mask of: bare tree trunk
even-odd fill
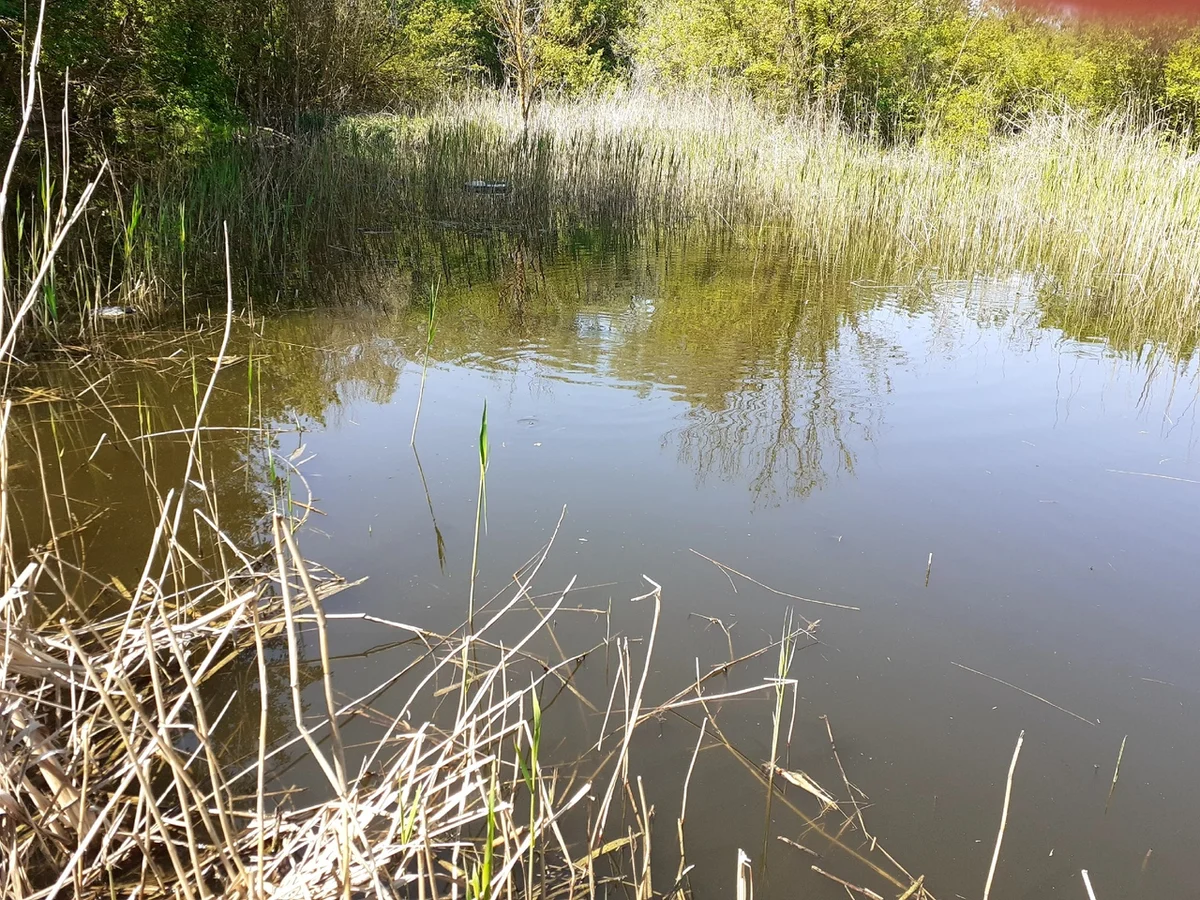
[[[521,111],[523,123],[528,125],[539,84],[537,41],[543,10],[542,0],[489,0],[486,7],[499,41],[506,77],[513,85]]]

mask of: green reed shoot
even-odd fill
[[[473,871],[467,886],[467,900],[488,900],[494,864],[494,853],[496,834],[496,778],[493,770],[492,781],[487,798],[487,833],[483,851],[482,864]]]
[[[133,257],[134,239],[138,231],[143,212],[143,196],[140,182],[135,187],[128,218],[125,225],[123,236],[124,261],[128,271]]]
[[[481,524],[486,528],[486,489],[485,482],[489,451],[487,416],[487,404],[485,399],[482,413],[478,448],[480,468],[475,527],[469,589],[468,618],[468,634],[474,635],[474,616],[475,608],[474,597],[478,564],[478,555],[480,528]],[[460,715],[466,706],[468,685],[470,681],[468,651],[471,641],[464,641],[462,653],[462,678],[459,696]]]
[[[50,173],[49,159],[42,165],[42,176],[39,180],[39,197],[42,207],[42,233],[40,241],[41,252],[49,254],[54,238],[56,224],[53,220],[52,214],[55,183]],[[55,267],[52,259],[42,290],[44,317],[44,323],[58,322],[58,296],[55,283]],[[35,255],[33,261],[36,266],[39,262]]]
[[[795,691],[795,683],[789,676],[796,649],[796,633],[794,629],[794,611],[789,608],[785,614],[776,674],[774,681],[775,693],[775,704],[773,712],[771,749],[768,767],[767,790],[765,818],[768,828],[764,830],[764,865],[766,859],[774,782],[776,770],[783,709],[787,690],[790,685]]]
[[[421,810],[422,790],[420,785],[414,793],[413,799],[401,828],[400,835],[401,843],[408,844],[412,837],[417,819]]]
[[[54,276],[55,272],[53,263],[52,263],[46,277],[43,289],[43,298],[46,315],[48,320],[54,322],[58,322],[58,309],[57,294]]]
[[[785,614],[783,633],[781,638],[776,677],[774,683],[776,698],[773,713],[773,727],[771,747],[770,765],[772,776],[776,767],[783,708],[788,686],[794,686],[794,681],[788,677],[796,649],[796,633],[794,629],[794,612],[789,608]]]
[[[489,454],[487,415],[487,404],[485,399],[483,407],[479,437],[479,460],[480,466],[473,553],[469,593],[469,628],[473,632],[474,610],[474,598],[477,568],[480,528],[482,522],[486,528],[486,488],[485,483]]]
[[[253,404],[254,390],[254,376],[255,370],[253,354],[253,344],[250,344],[247,355],[247,430],[251,429],[253,424],[253,418],[254,408]]]
[[[517,745],[517,758],[522,776],[530,796],[529,819],[530,842],[528,868],[526,883],[532,887],[534,874],[535,852],[538,843],[536,831],[538,800],[538,787],[541,775],[539,760],[542,729],[542,711],[536,687],[530,691],[532,706],[532,718],[529,757],[521,753],[519,741]]]
[[[186,202],[182,199],[178,205],[178,230],[180,265],[180,298],[183,321],[185,328],[187,321],[186,296],[186,283],[187,279],[186,262],[187,229],[186,224]]]
[[[436,331],[437,301],[439,285],[436,281],[431,287],[428,311],[426,341],[421,379],[412,432],[410,439],[410,446],[415,446],[415,439],[426,381],[429,357]]]

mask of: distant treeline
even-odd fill
[[[624,82],[731,86],[783,111],[820,105],[855,129],[891,142],[925,136],[952,143],[977,143],[998,132],[1019,130],[1030,113],[1059,108],[1128,115],[1191,133],[1200,122],[1200,26],[1180,19],[1128,21],[1073,17],[977,0],[47,0],[42,76],[47,110],[59,109],[68,82],[73,129],[94,149],[129,156],[184,151],[248,126],[293,131],[325,116],[367,110],[410,109],[470,86],[506,87],[533,106],[539,96],[581,94]],[[21,61],[30,43],[39,8],[33,0],[0,0],[0,129],[11,134],[18,113]],[[54,132],[57,115],[51,111],[45,132]]]

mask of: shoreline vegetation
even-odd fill
[[[1200,158],[1184,139],[1116,117],[1100,121],[1072,112],[1033,118],[1019,134],[993,138],[984,149],[945,149],[932,144],[884,146],[815,113],[781,118],[732,93],[628,91],[576,100],[541,102],[526,123],[509,96],[489,92],[431,108],[419,115],[352,116],[289,139],[231,145],[171,166],[123,194],[123,204],[82,213],[79,231],[87,238],[69,243],[30,312],[26,346],[98,326],[101,310],[115,306],[179,321],[210,312],[224,290],[211,263],[222,254],[219,222],[228,222],[234,238],[234,266],[261,307],[293,295],[318,300],[321,279],[339,268],[399,267],[436,271],[438,235],[513,242],[533,254],[560,235],[593,228],[653,242],[697,234],[723,234],[754,248],[782,250],[823,269],[890,283],[910,281],[926,272],[950,278],[1031,276],[1049,306],[1128,347],[1161,342],[1186,357],[1195,344],[1200,292]],[[18,286],[33,278],[47,241],[26,232],[31,266],[15,272]],[[504,189],[482,194],[467,187],[480,180]]]
[[[1181,17],[1109,20],[1035,3],[952,0],[658,0],[319,0],[248,7],[236,0],[147,0],[135,15],[113,0],[56,0],[45,13],[38,84],[18,90],[37,23],[34,9],[0,18],[10,42],[0,114],[29,148],[9,174],[4,240],[21,251],[9,278],[27,285],[48,255],[48,236],[69,211],[69,182],[111,160],[90,206],[45,278],[22,335],[23,347],[45,346],[127,309],[187,321],[222,307],[222,222],[231,228],[239,307],[318,296],[331,268],[368,265],[437,267],[417,232],[509,237],[536,244],[570,228],[601,229],[651,240],[690,231],[731,233],[748,246],[780,246],[818,266],[896,283],[926,271],[943,277],[1032,276],[1061,316],[1087,320],[1126,347],[1161,341],[1188,355],[1195,342],[1200,273],[1200,24]],[[476,182],[504,187],[479,193],[464,188]]]

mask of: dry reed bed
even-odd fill
[[[1200,156],[1164,132],[1118,120],[1094,121],[1071,112],[1032,121],[1020,132],[972,149],[944,149],[929,143],[888,147],[854,134],[816,112],[781,117],[766,113],[744,98],[705,92],[632,90],[571,101],[545,101],[538,106],[527,130],[509,97],[483,92],[409,116],[363,116],[280,143],[247,141],[175,170],[161,172],[141,189],[142,221],[128,240],[129,219],[85,220],[89,246],[119,243],[129,256],[81,267],[94,302],[118,294],[197,311],[199,300],[188,300],[180,278],[200,292],[208,263],[221,247],[220,221],[232,224],[239,266],[272,279],[272,291],[295,286],[334,264],[383,262],[431,269],[446,263],[418,234],[429,227],[479,233],[509,230],[544,240],[575,227],[598,227],[656,236],[665,229],[735,230],[752,242],[769,241],[828,266],[900,282],[930,268],[950,278],[1032,272],[1080,318],[1152,341],[1194,330],[1200,283]],[[463,190],[468,181],[507,184],[503,193]]]
[[[392,263],[431,269],[446,263],[418,234],[429,227],[485,234],[504,229],[544,239],[579,226],[647,234],[676,229],[735,230],[754,241],[769,240],[828,266],[898,281],[933,268],[948,278],[1033,272],[1081,318],[1152,341],[1194,330],[1200,285],[1200,159],[1181,138],[1119,120],[1095,121],[1070,112],[1033,120],[1017,133],[993,138],[985,146],[953,150],[926,143],[888,147],[854,134],[817,111],[777,117],[742,97],[709,92],[630,90],[571,101],[542,101],[527,129],[511,99],[495,93],[476,93],[409,116],[363,116],[287,140],[247,140],[154,173],[112,201],[113,215],[80,212],[79,240],[66,244],[67,262],[43,276],[54,284],[55,316],[93,317],[104,304],[121,303],[194,315],[208,308],[218,282],[223,221],[233,228],[237,267],[270,286],[267,295],[286,296],[335,265]],[[34,283],[55,235],[29,235],[29,262],[11,269],[22,289]],[[30,317],[54,325],[38,291],[31,291]],[[480,180],[509,186],[501,192],[463,190],[467,183]],[[68,204],[45,211],[47,222],[80,208]]]
[[[773,118],[737,97],[635,91],[577,101],[542,103],[527,133],[514,107],[502,97],[481,94],[416,120],[367,119],[343,126],[379,141],[393,134],[397,168],[439,201],[431,216],[478,222],[481,207],[501,220],[545,222],[551,217],[758,227],[833,265],[871,259],[879,271],[937,267],[958,274],[1034,271],[1053,278],[1073,301],[1162,328],[1194,320],[1200,286],[1200,158],[1181,141],[1119,121],[1095,122],[1071,113],[1034,121],[1020,133],[976,149],[951,151],[925,144],[889,148],[855,136],[817,114]],[[498,197],[474,198],[461,192],[462,182],[476,177],[511,182],[512,192]]]
[[[688,772],[678,821],[679,867],[670,883],[655,885],[651,861],[652,807],[630,765],[631,743],[640,724],[688,709],[705,714],[696,747],[724,748],[809,827],[809,839],[843,851],[883,880],[920,897],[924,889],[867,836],[853,795],[841,804],[805,775],[759,764],[734,749],[711,714],[713,706],[738,695],[778,693],[776,737],[783,723],[784,695],[797,687],[786,675],[738,691],[704,691],[709,680],[778,646],[788,659],[799,638],[811,639],[815,623],[805,622],[768,647],[718,665],[664,702],[652,706],[644,699],[661,609],[660,586],[635,599],[654,603],[654,618],[640,665],[628,639],[614,639],[617,662],[601,739],[589,768],[541,759],[541,694],[574,691],[570,678],[587,653],[539,660],[530,646],[561,610],[574,582],[541,608],[529,590],[555,538],[515,575],[510,597],[483,605],[477,626],[447,635],[373,618],[419,649],[412,662],[362,696],[336,703],[328,633],[334,620],[369,616],[325,613],[324,602],[347,585],[315,571],[299,554],[289,520],[274,516],[274,550],[217,580],[166,596],[147,578],[121,613],[93,622],[81,608],[31,619],[31,606],[56,588],[50,559],[28,564],[2,597],[4,649],[0,672],[6,716],[0,739],[0,836],[5,897],[467,897],[595,896],[615,891],[638,900],[689,893],[684,833]],[[227,758],[217,732],[232,701],[207,688],[228,665],[257,667],[260,696],[258,743],[250,758]],[[292,747],[308,754],[328,784],[322,801],[303,807],[277,791],[274,764]],[[366,749],[345,744],[340,729],[354,716],[373,718],[380,734]],[[371,701],[399,684],[409,691],[397,714],[373,714]],[[520,612],[533,613],[535,624],[508,645],[492,635]],[[268,713],[279,704],[290,705],[292,731],[268,735]],[[321,696],[317,715],[306,709],[305,694]],[[432,700],[445,714],[421,720]],[[185,553],[176,540],[166,540],[165,554]],[[272,681],[267,670],[287,667],[286,679]],[[787,782],[800,788],[800,800],[783,792]]]
[[[489,671],[469,699],[464,696],[455,728],[443,732],[429,723],[411,730],[397,717],[361,771],[373,770],[375,758],[386,772],[352,776],[338,733],[338,722],[367,703],[367,696],[310,722],[301,707],[304,625],[319,629],[325,699],[332,703],[322,601],[342,586],[333,580],[314,582],[285,521],[275,518],[275,569],[230,574],[230,579],[196,588],[185,598],[164,598],[149,581],[121,615],[93,622],[82,609],[31,628],[29,606],[38,578],[53,575],[47,564],[31,563],[3,596],[5,656],[1,670],[7,724],[0,750],[0,790],[4,791],[5,895],[14,897],[89,896],[348,896],[364,890],[371,896],[394,896],[397,883],[421,880],[421,896],[443,894],[449,881],[463,886],[470,866],[481,896],[494,896],[491,882],[508,883],[531,838],[514,824],[513,779],[499,776],[504,747],[531,735],[519,712],[536,686],[501,694],[503,664]],[[262,699],[258,757],[240,768],[221,757],[214,733],[225,711],[204,687],[226,664],[243,664],[256,658]],[[301,739],[328,777],[334,799],[303,810],[278,806],[268,796],[270,760]],[[286,643],[288,683],[298,737],[271,746],[266,731],[269,697],[269,648]],[[545,782],[534,829],[547,829],[582,796],[553,797],[555,784]],[[470,827],[491,819],[509,843],[502,852],[477,851]],[[442,655],[433,672],[462,659],[456,648]],[[332,748],[322,749],[315,734],[332,733]],[[485,628],[465,643],[486,645]],[[427,676],[416,689],[414,702],[431,682]],[[437,640],[413,628],[423,641]]]

